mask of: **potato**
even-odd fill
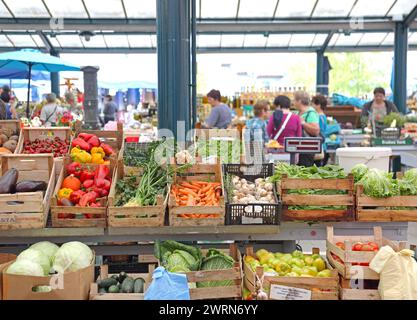
[[[13,136],[10,136],[9,140],[13,140],[18,141],[19,140],[19,136],[15,135],[11,135]]]
[[[6,142],[3,145],[3,147],[8,149],[12,152],[14,152],[16,149],[17,145],[17,141],[13,140],[10,140]]]
[[[3,133],[1,134],[0,135],[0,141],[1,145],[2,145],[8,141],[9,140],[7,136]]]

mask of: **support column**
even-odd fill
[[[324,83],[324,58],[324,52],[320,50],[315,54],[317,55],[316,72],[316,92],[321,93],[325,92],[324,91],[322,86]]]
[[[394,57],[394,87],[393,85],[394,102],[400,112],[405,113],[407,108],[406,104],[407,96],[407,62],[408,40],[408,29],[405,24],[401,22],[397,22],[395,25]]]
[[[50,74],[51,88],[51,92],[55,94],[58,98],[60,95],[60,85],[59,72],[53,72]],[[50,53],[52,56],[59,57],[59,53],[53,50],[51,50]]]
[[[86,129],[92,129],[94,130],[99,128],[98,121],[98,94],[97,73],[99,69],[98,67],[88,66],[80,68],[84,75],[83,77],[84,83],[84,121]]]
[[[190,0],[157,0],[157,41],[158,71],[158,125],[159,129],[167,129],[171,130],[177,139],[182,140],[186,137],[177,136],[177,121],[184,121],[186,134],[191,127],[192,112],[191,105],[191,93],[190,64],[191,60],[190,39]]]

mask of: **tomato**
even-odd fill
[[[354,244],[352,248],[353,251],[362,251],[362,248],[363,244],[359,242],[355,244]]]
[[[364,244],[364,246],[363,244],[360,251],[373,251],[374,249],[373,247],[368,244]]]
[[[345,244],[342,242],[338,242],[337,241],[336,246],[342,249],[343,250],[345,250]]]
[[[371,246],[372,247],[374,248],[372,249],[377,249],[378,251],[379,247],[378,244],[377,244],[374,242],[368,242],[367,244]]]

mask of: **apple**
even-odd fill
[[[291,254],[284,254],[281,258],[281,260],[287,263],[293,258]]]
[[[275,256],[271,253],[265,253],[267,254],[263,254],[260,259],[261,264],[269,264],[269,262],[273,259],[275,259]]]
[[[314,259],[313,260],[312,256],[305,256],[304,260],[305,264],[309,266],[313,265]]]
[[[281,259],[284,254],[282,253],[274,253],[274,255],[277,259]]]
[[[332,274],[331,270],[327,269],[325,269],[317,273],[317,277],[331,277],[332,275]]]
[[[289,262],[290,265],[293,266],[297,266],[301,268],[303,268],[305,265],[304,261],[298,258],[292,258]]]
[[[315,259],[321,258],[320,254],[314,254],[310,257],[312,257],[312,259],[317,260]]]
[[[292,271],[292,272],[287,273],[285,276],[290,277],[297,277],[301,276],[297,273]]]
[[[298,273],[296,274],[301,275],[303,273],[303,269],[299,267],[295,266],[291,269],[291,272]]]
[[[282,273],[280,272],[286,273],[291,271],[291,266],[288,264],[282,261],[281,262],[281,263],[275,266],[275,270],[280,273]]]
[[[264,249],[261,249],[256,252],[256,256],[259,260],[261,257],[262,256],[266,254],[269,253],[268,251]]]
[[[304,255],[301,251],[296,250],[292,252],[292,256],[295,258],[298,258],[303,259]]]
[[[325,261],[321,258],[319,258],[314,260],[313,265],[318,271],[322,271],[322,270],[326,269],[326,265]]]

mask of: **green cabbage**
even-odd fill
[[[232,268],[235,260],[231,257],[215,249],[209,249],[207,254],[203,261],[201,266],[201,270],[219,270]],[[233,285],[233,280],[225,280],[223,281],[214,281],[198,282],[196,286],[200,288],[203,287],[212,287],[225,286],[229,286]]]
[[[380,198],[394,196],[399,194],[399,189],[397,181],[393,179],[392,174],[375,168],[372,168],[365,174],[361,180],[364,190],[364,194],[371,197]]]
[[[357,164],[352,168],[351,173],[352,173],[354,177],[354,181],[355,183],[359,182],[368,171],[369,170],[368,167],[364,164]]]
[[[196,264],[196,260],[194,259],[192,255],[185,251],[180,250],[176,250],[171,254],[167,254],[166,261],[166,269],[171,272],[176,272],[171,270],[178,270],[178,268],[187,270],[191,270],[191,267],[195,265]]]
[[[32,261],[23,259],[24,260],[17,260],[9,266],[6,272],[8,274],[22,275],[33,276],[44,276],[44,271],[40,264],[37,263]]]
[[[51,264],[53,264],[53,259],[56,253],[59,248],[57,245],[48,241],[44,241],[33,244],[32,246],[30,246],[31,249],[35,249],[41,252],[45,255],[47,256],[50,261]]]
[[[417,195],[417,169],[415,168],[409,170],[405,172],[403,178],[399,180],[398,179],[398,184],[401,196],[402,195]]]
[[[191,271],[199,270],[201,263],[202,257],[200,249],[192,246],[187,245],[171,240],[167,240],[163,242],[157,241],[155,242],[154,251],[155,256],[161,263],[165,267],[168,263],[168,257],[174,252],[178,250],[182,252],[188,253],[187,255],[183,254],[182,258],[186,260],[187,266]],[[192,261],[191,256],[193,259]]]
[[[23,251],[18,255],[17,260],[28,260],[30,261],[38,264],[42,267],[43,271],[43,275],[48,275],[50,271],[51,266],[49,258],[44,254],[40,251],[35,249],[30,248]]]
[[[87,267],[92,264],[93,256],[93,252],[88,246],[83,243],[77,241],[74,241],[63,244],[57,251],[54,260],[53,269],[59,273],[70,272],[76,271]]]

